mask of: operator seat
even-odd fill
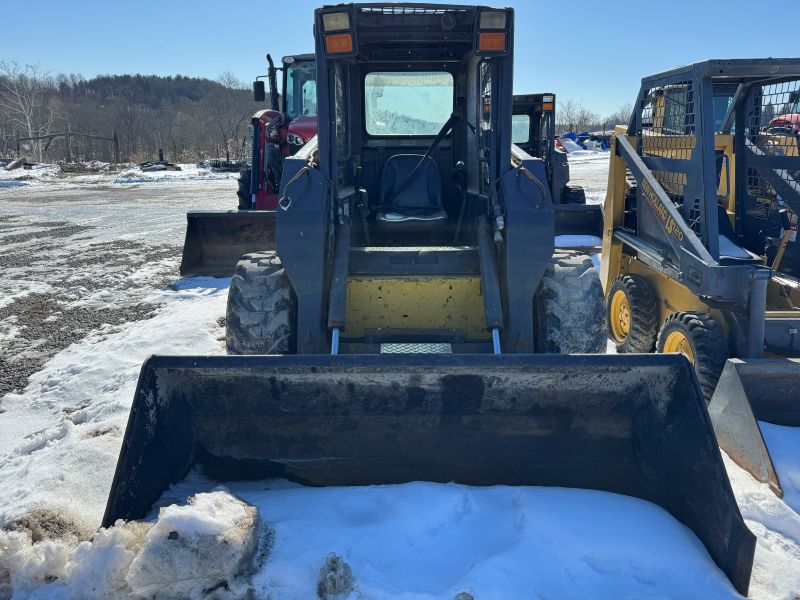
[[[398,154],[388,159],[385,164],[380,183],[379,209],[376,211],[374,223],[376,229],[388,232],[415,232],[439,230],[448,224],[448,216],[442,204],[442,183],[440,171],[436,162],[429,155],[414,173],[415,168],[423,159],[423,155],[413,154]],[[407,180],[413,171],[412,180]]]

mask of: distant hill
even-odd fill
[[[247,125],[253,112],[267,105],[254,103],[248,87],[229,74],[223,74],[219,80],[183,76],[131,75],[103,75],[87,79],[79,75],[39,76],[37,72],[28,68],[11,71],[0,63],[0,157],[16,155],[16,136],[31,137],[63,132],[68,126],[72,132],[102,136],[119,135],[122,160],[139,161],[155,157],[160,147],[171,160],[188,162],[228,155],[235,157],[246,147]],[[72,155],[77,160],[111,160],[111,146],[105,142],[72,136]],[[21,152],[31,160],[55,161],[64,159],[66,151],[62,137],[49,143],[21,142]],[[19,89],[32,100],[25,107],[13,100]],[[26,110],[32,113],[29,120]]]
[[[59,80],[59,93],[65,96],[78,97],[94,97],[102,102],[119,97],[135,100],[152,108],[158,108],[164,102],[174,102],[185,99],[192,101],[200,101],[205,97],[218,91],[222,86],[219,82],[204,78],[198,78],[179,76],[137,75],[101,75],[88,80],[80,79],[73,81],[63,78]]]

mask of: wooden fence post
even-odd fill
[[[71,163],[72,161],[71,135],[70,127],[67,123],[64,134],[65,138],[65,163]]]

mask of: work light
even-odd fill
[[[337,12],[333,13],[327,13],[323,14],[323,28],[325,32],[348,30],[350,29],[350,25],[349,14],[346,12]]]
[[[484,30],[501,30],[506,28],[506,11],[482,11],[480,15],[479,29]]]

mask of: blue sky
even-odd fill
[[[674,66],[708,58],[785,56],[800,55],[796,22],[800,11],[798,0],[701,0],[633,1],[611,0],[506,0],[493,5],[516,7],[515,84],[516,92],[554,91],[563,98],[582,99],[585,106],[604,115],[615,111],[621,104],[633,101],[642,76]],[[311,0],[137,0],[133,2],[109,2],[105,0],[39,0],[35,3],[4,0],[0,12],[0,59],[39,65],[50,73],[80,73],[87,77],[108,73],[182,74],[215,78],[227,69],[246,82],[265,70],[265,52],[280,55],[313,51],[312,10],[322,2]]]

